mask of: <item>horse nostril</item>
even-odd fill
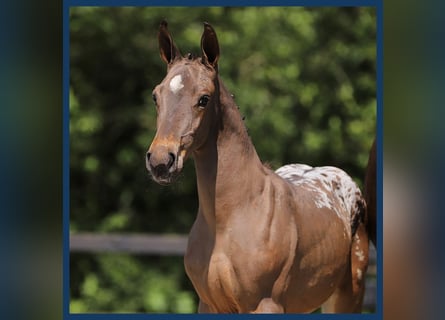
[[[149,162],[151,155],[150,151],[149,153],[148,151],[146,154],[146,161]]]
[[[151,154],[152,153],[148,152],[146,154],[146,163],[145,161],[146,169],[149,171],[147,172],[151,172],[151,166],[150,162]]]
[[[172,168],[170,167],[174,164],[175,160],[175,155],[173,153],[169,152],[169,161],[167,167],[170,168]]]

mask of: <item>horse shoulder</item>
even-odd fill
[[[205,299],[207,283],[207,275],[211,256],[214,245],[214,237],[210,234],[209,229],[206,225],[205,220],[202,214],[198,213],[197,218],[194,223],[188,238],[188,242],[184,258],[184,264],[186,272],[198,293],[201,299]]]

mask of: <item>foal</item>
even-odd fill
[[[219,44],[214,29],[205,22],[201,42],[202,57],[181,56],[168,31],[166,22],[161,22],[158,38],[161,58],[167,65],[167,76],[152,92],[158,114],[156,135],[146,155],[146,166],[155,181],[161,184],[170,184],[181,170],[186,159],[191,156],[195,162],[199,200],[199,211],[190,233],[185,259],[185,269],[200,298],[198,311],[208,313],[309,313],[323,305],[323,312],[360,312],[364,290],[364,277],[368,261],[368,240],[365,228],[365,204],[359,189],[346,173],[334,167],[313,168],[307,165],[295,164],[285,166],[274,172],[262,164],[248,135],[237,107],[218,75]]]

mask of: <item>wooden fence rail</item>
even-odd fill
[[[70,252],[108,252],[140,254],[165,255],[184,255],[187,244],[187,235],[153,234],[108,234],[86,233],[70,234]],[[369,256],[370,260],[370,265],[375,265],[376,259],[376,251],[372,245]]]
[[[82,252],[89,253],[107,252],[156,255],[184,255],[187,243],[187,236],[179,235],[133,234],[104,234],[82,233],[80,234],[74,234],[70,235],[70,252]]]
[[[164,255],[168,256],[175,255],[179,256],[184,255],[187,244],[187,235],[151,234],[106,234],[86,233],[70,234],[70,252],[77,253],[94,253],[107,252],[152,255]],[[376,275],[376,252],[374,246],[370,245],[368,274]]]
[[[69,240],[70,252],[75,253],[96,253],[107,252],[150,255],[164,255],[168,256],[175,255],[179,256],[184,255],[187,244],[187,236],[183,235],[135,234],[107,234],[85,233],[71,234]],[[376,301],[376,281],[374,276],[376,273],[376,252],[374,246],[370,245],[368,275],[366,282],[366,291],[364,299],[364,307],[368,309],[374,309]]]

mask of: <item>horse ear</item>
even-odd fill
[[[203,63],[208,64],[212,66],[216,69],[217,67],[217,63],[219,58],[219,54],[220,54],[218,41],[216,33],[210,24],[204,21],[204,31],[201,38],[201,45],[202,57]]]
[[[175,45],[169,32],[167,27],[168,25],[167,21],[163,20],[160,25],[158,36],[158,41],[159,45],[160,55],[162,59],[165,63],[169,64],[181,55],[179,51]]]

